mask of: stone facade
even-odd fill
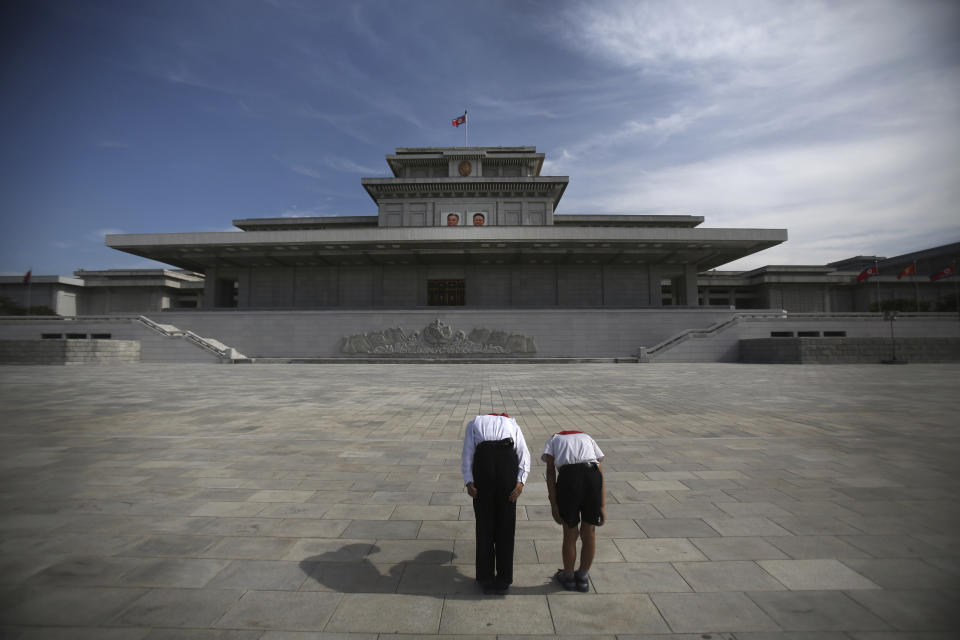
[[[740,361],[748,363],[809,364],[841,364],[876,363],[894,358],[908,362],[929,363],[960,362],[960,338],[948,338],[903,337],[895,339],[875,337],[870,338],[839,337],[835,338],[805,337],[801,338],[769,338],[744,340],[740,342]]]
[[[48,339],[44,340],[0,340],[0,364],[126,364],[140,362],[140,342],[133,340],[89,340]]]
[[[361,184],[376,205],[376,216],[234,220],[243,233],[162,234],[107,236],[107,246],[205,274],[204,308],[273,309],[407,309],[429,307],[460,307],[481,309],[582,308],[646,308],[663,306],[665,287],[672,305],[698,306],[697,274],[787,240],[783,229],[700,229],[703,217],[684,215],[565,215],[555,212],[570,178],[540,175],[545,156],[533,147],[458,147],[454,148],[401,148],[386,157],[393,177],[361,179]]]

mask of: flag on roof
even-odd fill
[[[467,116],[466,111],[464,114],[452,120],[452,126],[458,127],[462,124],[466,123]]]
[[[956,273],[955,265],[950,265],[938,272],[930,276],[930,281],[934,281],[942,279],[947,277],[952,276]]]
[[[916,262],[913,262],[899,273],[897,277],[898,280],[905,276],[911,275],[915,275],[917,271],[916,266]]]
[[[869,267],[860,273],[857,279],[858,284],[859,283],[872,277],[878,275],[878,267],[876,264]]]
[[[32,272],[32,268],[28,270],[24,276],[23,280],[23,284],[25,285],[29,285],[31,280]]]

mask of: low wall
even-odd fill
[[[251,358],[369,358],[370,354],[357,352],[353,347],[343,352],[345,339],[362,334],[378,333],[399,327],[409,337],[415,332],[422,334],[436,320],[469,338],[477,329],[533,339],[531,344],[525,340],[523,349],[503,355],[480,353],[479,357],[538,358],[622,358],[636,355],[641,346],[655,344],[688,327],[705,328],[732,317],[735,312],[726,308],[657,308],[653,309],[499,309],[447,310],[435,309],[303,311],[168,311],[150,316],[152,320],[218,340]],[[478,353],[465,351],[448,357],[478,357]]]
[[[889,346],[890,324],[879,313],[850,314],[825,314],[787,314],[761,317],[746,315],[716,331],[704,333],[693,333],[666,348],[650,355],[650,362],[741,362],[740,348],[744,340],[781,337],[786,338],[869,338],[886,340]],[[917,313],[899,315],[896,324],[896,334],[898,341],[902,338],[960,338],[960,323],[955,313]]]
[[[99,339],[111,342],[126,341],[137,341],[140,345],[139,362],[214,363],[221,361],[217,356],[196,346],[181,337],[163,335],[130,317],[124,316],[87,318],[83,317],[67,318],[52,316],[6,316],[0,318],[0,340],[39,341],[49,335],[57,338],[45,338],[43,342],[55,342],[59,339],[66,339],[70,342],[85,342]]]
[[[893,358],[893,351],[890,338],[857,338],[844,337],[840,338],[770,338],[740,340],[740,361],[746,363],[831,364],[875,363]],[[960,338],[933,338],[907,337],[896,339],[895,354],[897,359],[921,363],[960,362]]]
[[[60,364],[116,364],[140,362],[140,342],[135,340],[65,339],[42,339],[40,340],[0,340],[0,364],[45,364],[49,365]]]

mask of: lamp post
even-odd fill
[[[884,319],[890,322],[891,340],[891,359],[885,360],[881,360],[881,363],[886,364],[907,364],[907,360],[897,360],[894,327],[894,323],[897,318],[898,312],[894,310],[889,310],[884,313]]]

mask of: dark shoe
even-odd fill
[[[573,571],[573,580],[576,585],[577,591],[584,593],[590,591],[590,580],[587,576],[586,571]]]
[[[494,595],[504,596],[508,593],[509,589],[509,585],[496,583],[494,585],[494,592],[493,590]]]
[[[570,591],[574,590],[576,587],[576,582],[572,572],[566,572],[561,569],[556,572],[554,578],[565,590]]]

